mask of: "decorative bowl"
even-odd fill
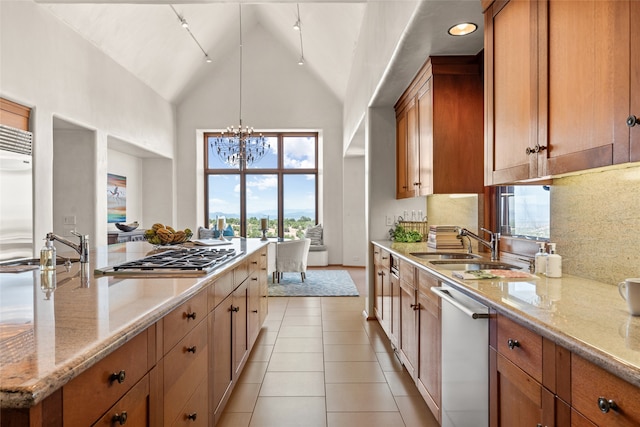
[[[139,224],[137,221],[127,224],[119,223],[115,223],[116,228],[124,232],[129,232],[133,231],[138,228]]]

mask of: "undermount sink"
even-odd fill
[[[483,270],[488,269],[511,270],[521,270],[519,266],[498,261],[477,261],[455,260],[433,260],[429,262],[435,266],[435,267],[448,270]]]
[[[429,259],[440,260],[457,259],[470,259],[479,258],[479,256],[474,254],[454,252],[414,252],[409,254],[418,258]]]

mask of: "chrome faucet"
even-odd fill
[[[491,240],[486,240],[468,230],[469,229],[457,227],[458,236],[460,238],[465,236],[469,238],[473,238],[491,250],[491,260],[494,261],[498,260],[499,254],[498,246],[500,234],[491,231],[481,227],[481,230],[489,234]],[[472,250],[469,243],[469,254]]]
[[[52,241],[58,241],[74,249],[80,256],[80,263],[85,264],[89,262],[89,236],[80,234],[75,231],[71,231],[72,234],[80,238],[79,244],[76,244],[70,241],[51,232],[46,235],[46,239]]]

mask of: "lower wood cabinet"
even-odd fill
[[[107,412],[100,420],[93,425],[97,427],[106,426],[125,425],[129,427],[144,427],[153,425],[150,420],[150,394],[149,375],[147,374],[117,402]]]
[[[3,409],[0,413],[0,423],[9,427],[39,427],[115,426],[122,425],[138,427],[179,426],[212,426],[217,423],[258,336],[268,310],[266,258],[266,246],[217,279],[159,320],[33,407],[25,409]]]
[[[573,353],[571,359],[571,384],[572,406],[574,410],[572,417],[572,426],[590,425],[605,426],[618,426],[623,427],[640,426],[640,389]]]
[[[441,315],[440,298],[430,292],[430,288],[439,284],[436,278],[423,271],[418,271],[418,285],[417,302],[419,310],[418,319],[418,367],[416,383],[418,389],[436,419],[441,421],[441,369],[442,365],[441,352]]]
[[[62,401],[63,425],[72,427],[93,424],[103,417],[106,412],[115,405],[130,416],[139,412],[133,410],[128,404],[138,407],[144,403],[133,398],[141,397],[146,403],[149,392],[148,377],[145,386],[138,384],[151,368],[149,364],[148,352],[152,350],[155,344],[155,327],[144,331],[64,386],[62,390]],[[124,400],[124,396],[135,387],[135,392]],[[146,391],[144,395],[139,387],[143,387]]]

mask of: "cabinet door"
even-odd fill
[[[253,271],[248,280],[248,314],[247,312],[248,320],[248,347],[251,348],[257,337],[260,330],[261,323],[260,322],[260,304],[261,300],[260,293],[260,283],[259,276],[263,272]]]
[[[511,362],[493,349],[490,349],[490,427],[555,425],[555,400],[553,394]]]
[[[392,343],[396,348],[399,346],[401,330],[400,283],[400,279],[392,274],[389,277],[389,282],[391,311],[391,315],[389,323],[390,329],[390,338]]]
[[[397,199],[410,197],[408,195],[409,188],[407,170],[407,119],[406,112],[402,110],[396,121],[396,197]]]
[[[209,316],[209,339],[212,344],[209,348],[210,352],[209,362],[210,382],[210,411],[213,412],[216,420],[220,417],[230,389],[232,381],[232,338],[231,334],[232,302],[232,296],[229,296],[221,302]]]
[[[396,130],[396,198],[407,198],[415,196],[419,187],[418,164],[418,136],[416,103],[415,99],[411,99],[403,110],[402,109],[397,117]]]
[[[419,291],[418,295],[419,317],[418,329],[419,345],[418,354],[419,354],[417,383],[418,389],[435,417],[440,421],[441,387],[441,340],[440,305],[429,296],[428,296]]]
[[[418,173],[419,177],[418,195],[429,195],[434,193],[433,180],[433,147],[434,143],[433,138],[434,125],[433,121],[433,90],[432,92],[433,79],[429,79],[423,86],[418,93],[418,117],[419,139]],[[441,168],[445,169],[444,164]]]
[[[401,334],[400,335],[400,348],[402,359],[408,372],[412,378],[416,379],[416,369],[418,365],[417,327],[417,313],[416,290],[403,283],[400,287]]]
[[[548,5],[548,31],[542,34],[541,50],[548,45],[548,55],[541,51],[540,61],[548,60],[548,174],[556,174],[605,166],[629,161],[629,127],[625,124],[629,111],[629,83],[630,33],[629,2],[592,0],[579,1],[549,0]],[[548,44],[543,40],[548,36]]]
[[[248,353],[248,281],[246,280],[233,292],[232,299],[233,303],[232,316],[233,356],[233,379],[235,380],[239,375],[243,366]]]
[[[379,264],[375,264],[374,267],[374,313],[379,322],[382,322],[383,306],[383,282],[385,279],[385,271]]]
[[[537,156],[528,154],[527,148],[535,147],[538,142],[538,63],[537,58],[538,46],[538,1],[512,0],[507,2],[495,2],[485,13],[485,112],[486,116],[485,141],[486,160],[485,185],[498,184],[537,177],[538,172]]]

